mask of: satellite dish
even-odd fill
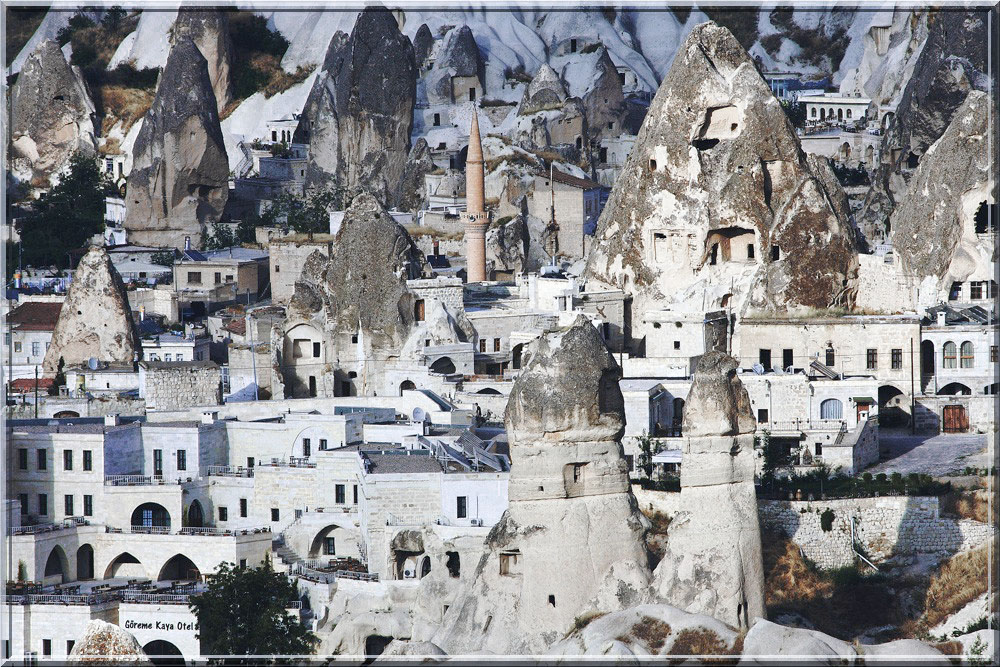
[[[764,374],[764,367],[759,363],[755,363],[752,367],[753,372],[758,375],[760,375]]]
[[[426,411],[419,407],[415,407],[412,413],[412,417],[413,421],[418,422],[425,422],[427,417]]]
[[[779,366],[775,366],[773,370],[775,374],[780,375],[784,374],[784,370]]]
[[[88,368],[91,370],[97,370],[99,366],[99,362],[97,358],[91,357],[88,361]]]

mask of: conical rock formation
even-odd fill
[[[173,45],[160,78],[152,107],[146,115],[134,145],[134,165],[127,182],[125,225],[132,243],[160,247],[183,247],[187,237],[198,248],[206,228],[220,218],[228,197],[229,166],[207,62],[191,38],[183,38]]]
[[[55,41],[45,40],[27,59],[11,90],[10,109],[11,169],[19,180],[33,183],[36,187],[48,187],[68,163],[71,156],[78,151],[95,156],[96,150],[94,121],[95,109],[81,75],[67,63],[59,46]]]
[[[310,138],[310,152],[306,175],[306,187],[310,189],[340,187],[352,195],[361,191],[370,192],[389,207],[395,204],[408,156],[416,92],[416,65],[411,44],[400,31],[393,15],[385,8],[368,8],[360,14],[349,37],[339,32],[331,39],[321,74],[317,77],[303,111],[303,122]]]
[[[43,370],[47,373],[56,372],[60,356],[67,366],[87,363],[91,357],[101,362],[131,364],[141,347],[122,280],[103,247],[93,246],[81,259],[77,266],[43,362]]]
[[[540,653],[567,634],[575,617],[586,611],[613,611],[641,603],[648,588],[649,570],[643,539],[646,525],[628,485],[627,469],[619,441],[623,428],[623,398],[617,385],[622,373],[592,324],[581,315],[571,326],[546,333],[529,352],[530,360],[511,391],[506,417],[512,462],[508,509],[487,538],[487,553],[481,558],[468,589],[451,605],[433,642],[452,654],[479,651],[519,655]]]
[[[682,46],[653,101],[625,167],[602,214],[585,273],[590,283],[621,288],[633,298],[638,321],[644,312],[671,304],[705,311],[729,305],[739,309],[753,287],[752,306],[759,310],[824,308],[833,305],[852,306],[857,270],[853,230],[837,213],[823,179],[814,173],[784,112],[745,51],[728,30],[707,22],[694,28]]]
[[[991,136],[990,120],[996,111],[987,92],[973,91],[952,117],[952,121],[940,138],[927,150],[911,180],[909,188],[891,217],[895,251],[900,260],[901,272],[918,287],[918,305],[927,307],[947,300],[952,282],[987,281],[995,278],[995,237],[987,232],[991,204],[994,230],[997,226],[994,172],[997,146],[995,134]]]
[[[683,464],[681,475],[680,508],[671,523],[665,553],[655,572],[655,583],[660,599],[690,612],[710,615],[737,628],[748,629],[757,617],[765,617],[763,562],[754,481],[753,433],[756,428],[747,391],[735,373],[736,360],[720,352],[708,352],[699,361],[684,412]]]

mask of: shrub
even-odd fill
[[[657,651],[663,647],[667,638],[671,633],[671,627],[666,623],[651,616],[643,615],[640,620],[631,627],[629,634],[634,639],[642,642],[652,650]]]
[[[834,512],[828,508],[820,515],[821,527],[824,532],[830,532],[832,529],[833,521],[835,517]]]
[[[986,592],[987,588],[986,574],[988,570],[988,545],[974,550],[957,554],[944,563],[936,573],[932,575],[926,592],[924,608],[926,610],[921,620],[923,626],[929,628],[937,626],[947,618]]]
[[[152,105],[156,94],[152,91],[143,89],[113,85],[99,88],[96,96],[104,113],[104,118],[102,122],[102,131],[106,134],[116,122],[121,121],[123,131],[127,132],[135,122],[142,118]]]
[[[593,621],[606,615],[607,612],[588,611],[576,617],[571,628],[565,635],[567,637],[573,634],[581,631]]]
[[[714,631],[704,628],[692,629],[688,628],[679,632],[667,654],[674,655],[724,655],[729,653],[729,647]]]

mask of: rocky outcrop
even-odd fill
[[[414,212],[420,210],[427,201],[424,177],[436,169],[432,159],[431,151],[425,139],[420,137],[414,144],[409,153],[396,197],[395,206],[400,210]]]
[[[950,8],[930,11],[914,19],[926,25],[926,38],[882,141],[880,165],[873,176],[872,186],[858,215],[859,224],[868,237],[880,236],[889,217],[905,195],[910,174],[930,146],[941,136],[954,114],[972,90],[989,90],[989,78],[987,74],[989,17],[982,8],[954,12]]]
[[[683,465],[681,475],[680,509],[671,522],[664,555],[655,572],[655,582],[660,598],[689,612],[709,615],[741,629],[748,629],[755,619],[765,617],[763,561],[755,491],[753,434],[756,428],[747,391],[736,375],[737,361],[728,355],[713,351],[704,355],[698,363],[684,411]]]
[[[216,9],[206,9],[182,7],[178,13],[171,32],[172,45],[185,38],[192,40],[206,60],[209,74],[219,113],[233,100],[233,84],[230,71],[233,58],[233,47],[229,32],[229,26],[227,14]]]
[[[400,31],[392,14],[384,8],[368,8],[360,14],[349,37],[339,32],[331,39],[321,74],[317,77],[304,109],[299,133],[308,135],[310,146],[309,160],[306,172],[306,187],[311,190],[340,187],[351,196],[360,191],[370,192],[388,206],[395,206],[409,153],[416,91],[416,65],[411,44]]]
[[[31,183],[35,187],[47,187],[54,182],[62,169],[68,165],[70,157],[77,151],[89,156],[96,155],[95,126],[95,109],[82,76],[66,62],[62,51],[56,41],[48,40],[41,43],[26,61],[10,93],[10,113],[11,169],[18,180]]]
[[[480,559],[470,584],[445,613],[441,631],[431,640],[451,654],[483,650],[493,653],[527,655],[541,652],[566,635],[576,617],[587,611],[615,611],[642,603],[650,575],[643,539],[646,524],[628,487],[627,469],[618,440],[623,430],[623,398],[617,385],[622,373],[594,326],[581,315],[571,326],[547,332],[530,348],[530,360],[511,391],[505,418],[512,461],[507,510],[486,539],[486,554]]]
[[[171,47],[166,66],[161,74],[153,104],[145,117],[133,147],[134,163],[127,181],[125,225],[132,243],[158,247],[182,247],[188,237],[193,246],[199,246],[206,228],[221,217],[228,195],[229,167],[214,94],[206,60],[192,40],[184,37]]]
[[[413,43],[412,42],[416,65],[419,69],[424,67],[427,59],[433,49],[434,41],[433,35],[425,22],[418,29],[414,36]]]
[[[597,138],[604,134],[611,136],[618,136],[624,131],[621,122],[625,114],[625,104],[621,78],[605,47],[601,47],[589,90],[583,97],[583,104],[590,133],[590,138]]]
[[[82,257],[77,266],[43,362],[43,371],[50,374],[57,371],[60,358],[69,366],[87,363],[91,357],[101,362],[131,365],[141,348],[140,340],[133,321],[126,291],[121,279],[104,248],[95,245]]]
[[[749,303],[756,310],[795,311],[853,304],[858,263],[852,228],[831,202],[824,179],[813,171],[782,108],[742,47],[727,29],[708,23],[693,28],[655,96],[624,169],[601,216],[586,270],[588,283],[621,288],[632,298],[637,321],[648,310],[666,306],[700,311],[729,306],[739,310]]]
[[[149,666],[153,664],[134,636],[117,625],[100,620],[95,619],[88,621],[83,637],[76,640],[69,656],[69,664],[96,664],[129,664],[139,666]]]
[[[991,207],[994,229],[997,224],[993,157],[997,154],[996,136],[991,134],[989,122],[996,110],[988,93],[973,91],[955,113],[946,131],[926,152],[911,180],[909,188],[890,218],[895,251],[900,260],[901,272],[918,287],[918,303],[925,307],[947,300],[952,282],[983,281],[994,279],[995,237],[987,232]]]
[[[556,71],[549,65],[543,64],[536,73],[526,88],[518,110],[518,115],[527,115],[559,105],[567,99],[568,95],[564,84]]]
[[[429,104],[451,104],[465,101],[465,99],[456,99],[457,95],[455,85],[456,78],[477,79],[477,89],[482,90],[482,85],[485,79],[485,62],[482,57],[472,32],[466,24],[452,29],[444,36],[432,69],[425,76],[425,83]]]

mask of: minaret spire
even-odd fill
[[[473,103],[472,115],[466,164],[466,194],[467,208],[465,226],[465,232],[467,267],[467,282],[481,282],[486,280],[485,251],[485,233],[488,226],[488,216],[485,210],[484,185],[484,164],[478,117],[478,107]]]

